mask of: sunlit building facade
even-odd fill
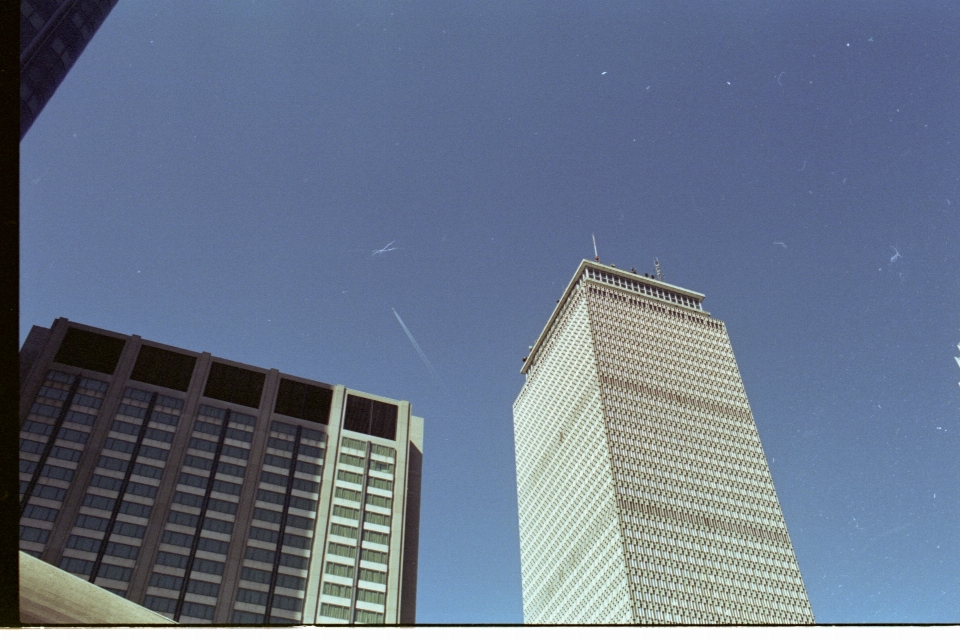
[[[523,365],[526,381],[514,405],[524,618],[527,623],[747,624],[810,624],[814,620],[725,326],[702,309],[702,295],[647,276],[583,260]]]
[[[414,623],[415,612],[423,420],[411,414],[410,404],[283,374],[58,319],[50,329],[34,327],[21,349],[20,550],[180,623],[260,624]]]

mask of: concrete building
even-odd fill
[[[22,139],[118,0],[20,0],[20,139]]]
[[[704,295],[594,261],[583,260],[522,367],[527,379],[514,405],[524,618],[527,623],[747,624],[766,623],[811,624],[814,620],[725,326],[701,308]]]
[[[33,327],[21,350],[20,459],[20,550],[180,623],[263,624],[414,623],[415,611],[423,419],[411,415],[410,404],[266,370],[58,319],[50,329]]]

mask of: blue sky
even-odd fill
[[[418,609],[420,622],[490,623],[522,621],[511,406],[523,382],[519,367],[595,234],[602,261],[649,272],[658,256],[667,281],[706,294],[704,307],[727,325],[817,622],[960,621],[960,371],[954,363],[960,332],[960,8],[952,2],[667,3],[479,2],[141,2],[120,1],[21,143],[21,335],[58,317],[411,402],[426,422]],[[422,362],[391,310],[397,311],[440,377]],[[397,250],[371,255],[392,241]]]

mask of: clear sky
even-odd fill
[[[658,256],[667,282],[707,294],[703,306],[727,326],[817,622],[960,621],[960,370],[955,362],[960,326],[960,7],[953,1],[775,2],[216,2],[121,0],[21,143],[21,335],[58,317],[411,402],[426,422],[418,604],[419,622],[522,622],[512,404],[524,381],[519,368],[595,234],[602,261],[649,272]],[[391,309],[395,309],[437,373],[422,361]]]

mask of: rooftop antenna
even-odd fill
[[[591,234],[593,242],[593,246],[595,254],[595,261],[599,262],[599,257],[596,244],[595,235]]]
[[[663,280],[659,262],[658,258],[655,258],[655,264],[656,278],[661,281]]]

